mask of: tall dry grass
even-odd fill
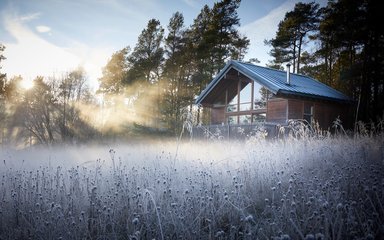
[[[188,141],[176,143],[168,142],[146,144],[88,147],[14,150],[1,149],[0,219],[0,239],[308,239],[379,239],[384,237],[384,130],[360,125],[360,132],[351,137],[341,131],[336,135],[311,131],[300,125],[289,136],[268,142],[261,137],[254,137],[242,142],[220,141]]]

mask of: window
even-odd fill
[[[240,101],[240,107],[239,111],[246,111],[251,110],[252,96],[252,84],[247,82],[241,82]]]
[[[266,113],[256,113],[258,114],[253,114],[252,117],[252,122],[255,123],[260,123],[265,122],[266,118]]]
[[[227,112],[237,112],[238,110],[238,97],[237,95],[228,103],[227,108]]]
[[[310,103],[304,103],[304,110],[303,119],[307,121],[310,125],[312,123],[313,117],[313,105]]]
[[[240,115],[239,118],[239,124],[251,124],[251,115]]]
[[[230,98],[226,101],[226,117],[227,123],[231,125],[242,124],[248,124],[266,122],[266,115],[267,101],[274,96],[269,90],[257,82],[246,79],[240,79],[230,87],[234,87],[237,89],[226,89],[226,97]]]
[[[227,107],[227,112],[237,112],[238,108],[236,107],[238,106],[237,103],[235,104],[229,104]]]
[[[252,110],[252,101],[253,103],[253,110],[264,109],[266,108],[266,104],[268,100],[272,95],[266,88],[256,82],[252,83],[245,82],[241,82],[241,86],[240,94],[235,96],[228,104],[226,111],[229,112],[248,111]],[[240,103],[238,106],[238,98]],[[252,97],[252,90],[253,92],[253,100]]]
[[[238,124],[238,116],[228,116],[228,123],[229,125],[233,125]]]
[[[266,104],[269,98],[270,98],[269,96],[271,93],[264,87],[256,82],[254,82],[254,103],[253,107],[256,111],[258,109],[262,109],[266,108]]]

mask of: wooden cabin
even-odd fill
[[[290,120],[295,120],[299,119],[304,120],[310,124],[314,121],[318,122],[320,127],[325,130],[331,128],[334,120],[339,117],[343,125],[350,128],[353,121],[353,102],[349,97],[334,89],[310,77],[298,74],[289,73],[289,65],[287,71],[283,71],[259,66],[253,64],[236,61],[229,61],[226,65],[199,96],[196,100],[196,104],[209,109],[210,116],[208,125],[249,125],[262,123],[269,126],[287,125]]]

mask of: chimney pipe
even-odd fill
[[[289,85],[290,85],[290,68],[291,64],[289,62],[286,66],[287,68],[286,72],[287,70],[286,84]]]

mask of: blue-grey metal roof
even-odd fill
[[[293,95],[314,98],[346,102],[352,101],[352,99],[340,92],[310,77],[298,74],[290,73],[290,84],[286,84],[287,75],[286,71],[283,71],[265,67],[258,66],[254,64],[231,60],[226,65],[217,75],[196,99],[196,103],[200,104],[207,95],[217,84],[229,70],[233,68],[250,79],[259,83],[275,94]]]

